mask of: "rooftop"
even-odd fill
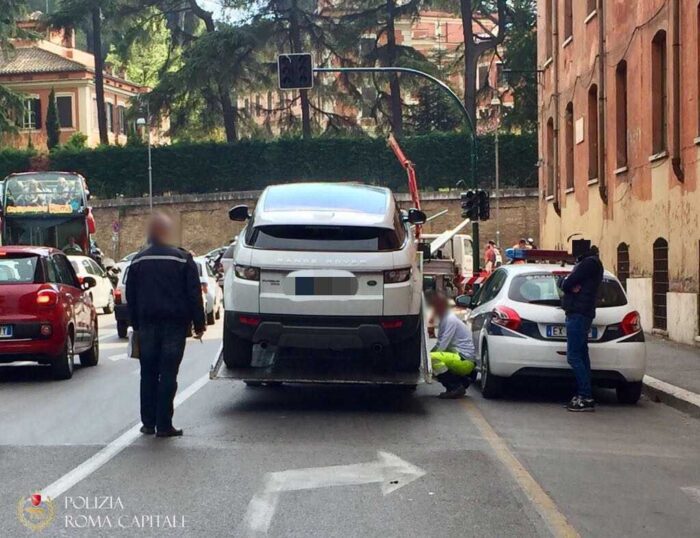
[[[19,47],[8,52],[7,55],[0,54],[0,75],[7,75],[35,73],[81,72],[89,70],[85,65],[64,57],[60,55],[38,47]]]

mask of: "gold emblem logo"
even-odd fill
[[[33,531],[40,531],[45,529],[53,522],[55,515],[55,508],[51,499],[47,498],[43,498],[41,494],[36,493],[29,496],[20,498],[17,505],[17,517],[22,524]]]

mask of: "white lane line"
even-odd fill
[[[117,361],[127,359],[129,358],[127,353],[121,353],[123,354],[118,354],[108,357],[109,360],[113,361]]]
[[[41,490],[41,494],[54,500],[78,483],[86,478],[107,463],[142,435],[139,430],[142,424],[138,423],[130,429],[78,466],[51,484]],[[182,391],[178,393],[174,401],[175,409],[197,392],[209,381],[208,373],[198,379]]]
[[[644,384],[652,388],[662,392],[700,408],[700,395],[660,380],[646,374],[643,379]]]
[[[682,487],[681,490],[692,500],[698,503],[700,503],[700,487]]]

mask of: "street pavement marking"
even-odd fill
[[[698,503],[700,503],[700,487],[682,487],[681,490],[692,500]]]
[[[660,380],[646,374],[643,379],[644,384],[652,388],[667,394],[700,408],[700,395]]]
[[[275,513],[280,493],[287,491],[298,491],[341,486],[379,483],[385,496],[425,475],[425,471],[391,453],[379,451],[377,460],[364,463],[311,468],[295,469],[269,473],[265,475],[263,487],[257,491],[248,506],[243,522],[242,536],[261,536],[266,535]]]
[[[491,447],[495,456],[508,470],[521,489],[532,503],[537,511],[543,519],[553,536],[557,538],[580,538],[579,534],[566,518],[551,498],[543,489],[521,463],[508,447],[504,439],[500,437],[477,407],[472,400],[467,399],[462,401],[472,421],[477,427],[481,434]]]
[[[107,463],[142,435],[139,430],[142,424],[138,423],[133,427],[75,468],[42,490],[41,495],[54,500],[78,483],[86,478]],[[197,392],[209,381],[208,373],[198,379],[182,391],[178,393],[174,401],[175,409]]]

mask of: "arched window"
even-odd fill
[[[617,168],[627,166],[628,158],[628,146],[627,142],[628,120],[628,100],[627,95],[628,91],[627,74],[627,62],[623,59],[618,65],[616,71],[616,101],[615,105],[616,111],[616,136],[617,158]]]
[[[652,43],[652,51],[651,102],[652,108],[651,112],[652,122],[652,149],[654,154],[661,153],[667,149],[668,114],[667,53],[667,36],[665,31],[661,30],[654,37]]]
[[[587,134],[588,142],[589,174],[589,180],[596,179],[599,177],[598,166],[598,146],[599,142],[598,123],[598,89],[597,85],[593,84],[588,91],[588,130]]]
[[[617,250],[617,276],[626,291],[626,284],[630,274],[629,245],[623,242],[618,245]]]
[[[665,330],[667,329],[667,294],[669,290],[668,261],[668,242],[662,238],[658,238],[653,245],[653,265],[652,282],[653,304],[653,324],[654,328]]]
[[[565,115],[565,143],[566,185],[567,189],[575,189],[574,170],[574,155],[575,139],[574,128],[574,110],[573,103],[569,102],[567,105]]]

